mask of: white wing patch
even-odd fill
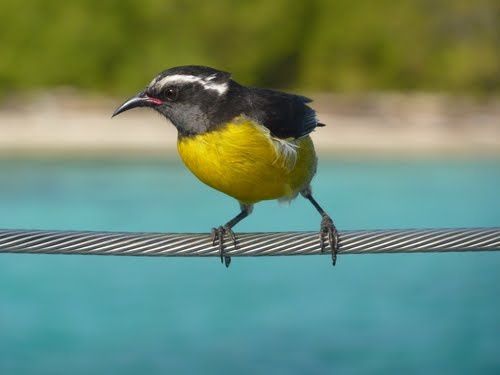
[[[216,92],[220,95],[224,94],[228,89],[228,85],[227,82],[221,83],[212,82],[217,76],[213,75],[204,78],[192,75],[175,74],[164,77],[159,80],[155,79],[150,83],[150,87],[153,86],[158,86],[161,90],[165,85],[173,83],[198,83],[202,85],[204,89],[217,91]]]
[[[290,172],[295,166],[297,161],[298,155],[298,147],[297,140],[292,138],[284,139],[277,138],[272,136],[269,129],[263,125],[257,124],[251,120],[250,120],[259,130],[265,133],[266,137],[274,148],[276,155],[276,157],[272,164],[277,164],[285,168]],[[244,115],[239,118],[243,121],[248,120]]]
[[[294,168],[297,161],[297,152],[298,146],[293,139],[281,139],[273,137],[271,139],[274,147],[276,151],[277,156],[273,163],[278,163],[282,166],[291,171]]]

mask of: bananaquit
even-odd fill
[[[315,111],[307,105],[311,100],[305,97],[267,89],[245,87],[232,80],[229,73],[202,66],[182,66],[165,70],[153,79],[146,89],[130,99],[117,108],[113,116],[136,107],[147,107],[152,108],[168,119],[178,130],[177,148],[181,158],[187,167],[202,182],[238,200],[241,212],[222,226],[212,229],[213,244],[219,247],[221,260],[229,267],[230,257],[224,253],[224,239],[227,235],[236,247],[236,237],[231,228],[251,213],[255,202],[272,199],[293,200],[299,193],[309,200],[322,217],[319,236],[322,251],[329,245],[335,266],[339,237],[332,220],[312,196],[310,184],[316,171],[317,161],[313,143],[309,135],[317,126],[325,126],[317,121]]]

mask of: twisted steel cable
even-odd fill
[[[213,246],[210,234],[190,233],[130,233],[108,232],[71,231],[17,230],[0,230],[0,253],[84,254],[91,255],[169,256],[219,256],[218,246]],[[339,254],[387,253],[436,252],[465,251],[500,251],[500,228],[433,229],[354,231],[340,231],[340,243]],[[232,256],[299,255],[329,254],[321,252],[318,232],[268,232],[264,233],[238,233],[238,244],[236,249],[229,239],[226,244],[226,254]]]

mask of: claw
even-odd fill
[[[339,245],[339,237],[338,232],[332,220],[328,215],[324,215],[321,223],[320,234],[319,232],[320,240],[321,252],[324,252],[326,248],[325,243],[325,237],[327,238],[332,254],[332,263],[335,267],[336,262],[338,249]]]
[[[211,235],[212,243],[214,247],[218,243],[221,262],[227,267],[229,267],[231,261],[231,257],[225,256],[224,245],[224,238],[226,234],[230,237],[233,242],[235,249],[237,245],[236,237],[233,231],[229,227],[225,226],[220,226],[217,228],[212,228]]]

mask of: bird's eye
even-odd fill
[[[165,99],[169,101],[174,101],[177,99],[178,95],[178,91],[176,87],[168,87],[170,88],[166,88],[163,92],[162,95],[164,98]]]

